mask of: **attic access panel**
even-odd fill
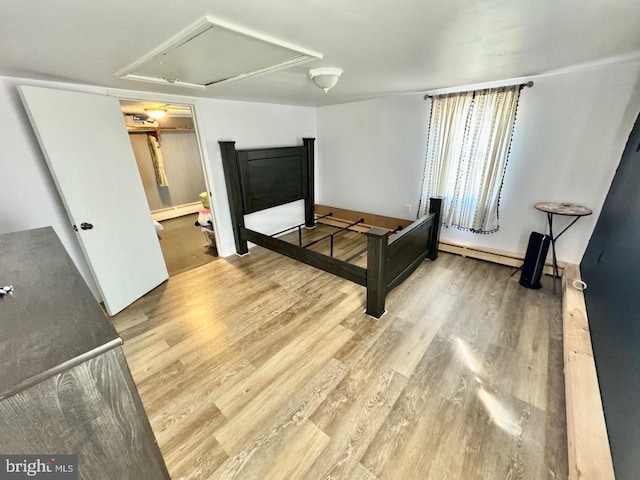
[[[122,78],[165,84],[172,84],[185,87],[202,88],[233,81],[315,59],[322,59],[322,54],[308,50],[243,29],[218,22],[207,17],[116,74]]]

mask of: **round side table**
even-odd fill
[[[555,244],[558,238],[564,233],[582,217],[593,214],[592,210],[586,207],[572,203],[539,202],[534,204],[535,209],[547,213],[549,229],[549,235],[551,242],[552,250],[553,272],[553,294],[556,295],[556,280],[559,276],[556,253]],[[554,236],[553,231],[553,215],[558,215],[571,217],[575,217],[560,233]]]

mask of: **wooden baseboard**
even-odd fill
[[[586,307],[583,292],[573,286],[574,281],[581,281],[580,269],[577,265],[567,264],[563,278],[563,334],[568,452],[569,472],[568,480],[614,480],[615,478],[596,369],[593,354]]]

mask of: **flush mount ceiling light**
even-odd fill
[[[213,19],[209,17],[205,17],[184,30],[130,65],[115,74],[118,78],[184,87],[202,89],[277,70],[311,60],[322,59],[322,54],[243,28]]]
[[[342,69],[330,67],[326,67],[322,68],[318,68],[309,70],[308,75],[310,79],[314,82],[316,86],[324,90],[325,94],[326,92],[337,84],[339,78],[343,71]]]
[[[152,109],[145,109],[145,113],[149,116],[155,119],[160,119],[165,117],[167,113],[166,109],[159,108],[156,108]]]

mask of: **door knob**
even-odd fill
[[[81,222],[80,228],[83,230],[89,230],[93,228],[93,225],[89,223],[83,222],[82,224]]]

